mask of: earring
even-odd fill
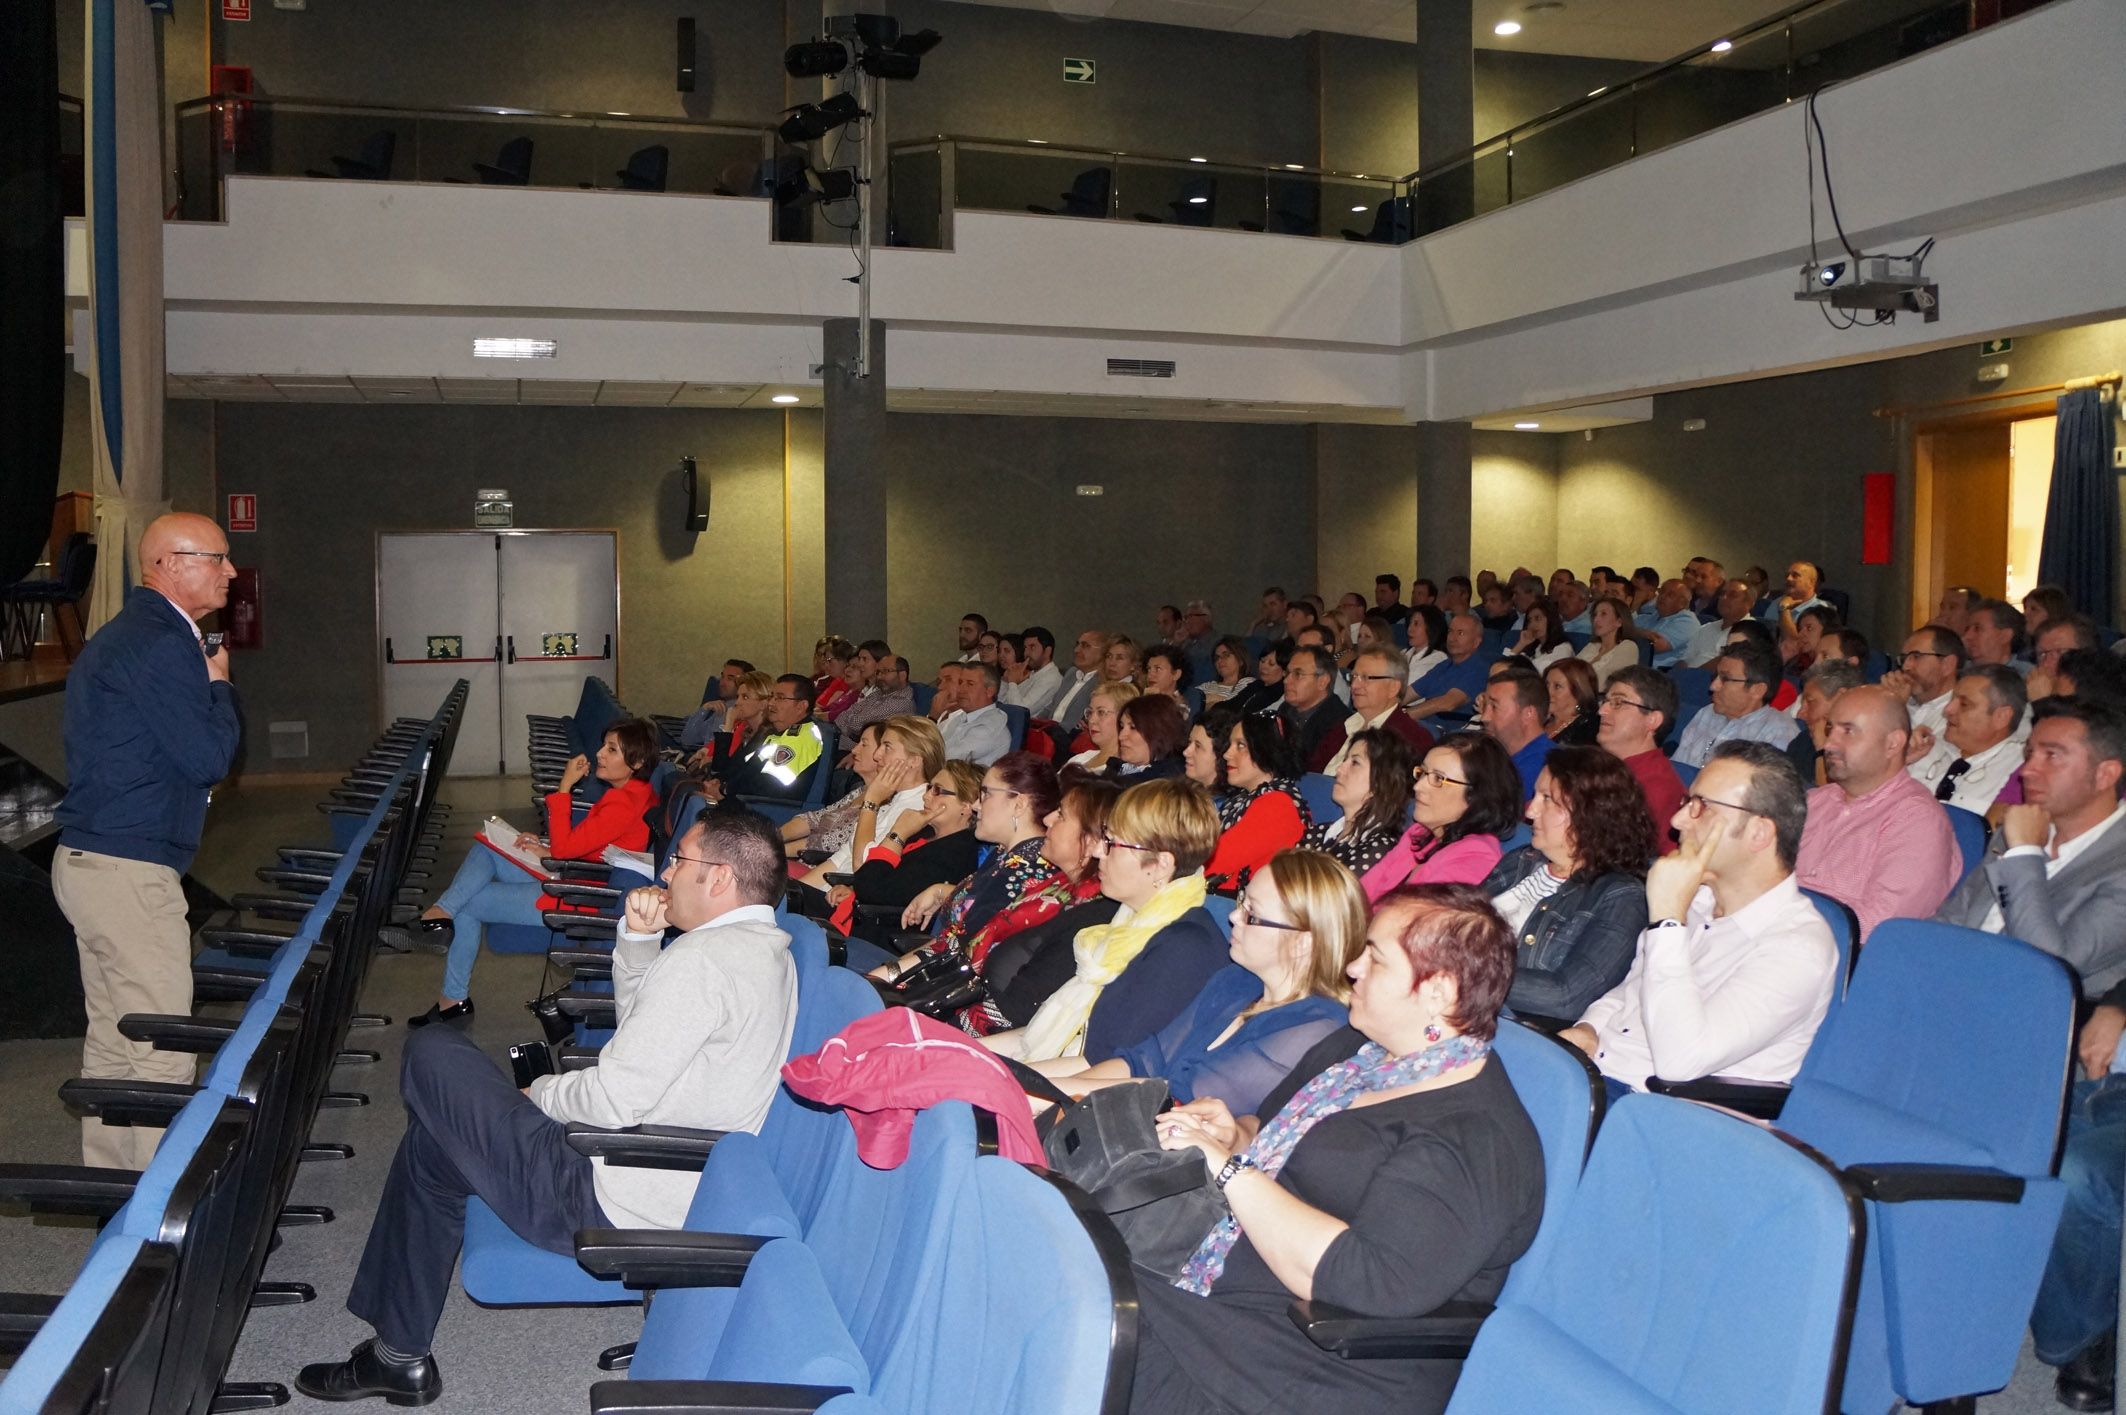
[[[1423,1032],[1425,1039],[1428,1043],[1437,1043],[1441,1038],[1443,1034],[1438,1024],[1427,1024]]]

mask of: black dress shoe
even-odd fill
[[[2115,1336],[2108,1334],[2087,1347],[2059,1369],[2056,1379],[2056,1397],[2061,1405],[2079,1412],[2110,1412],[2114,1407],[2114,1388],[2116,1349]]]
[[[391,924],[380,927],[377,936],[379,945],[390,951],[403,953],[417,949],[434,952],[446,952],[454,938],[454,924],[450,918],[433,919],[417,918],[403,924]]]
[[[429,1404],[443,1392],[439,1368],[432,1353],[402,1364],[385,1362],[376,1353],[373,1339],[355,1347],[347,1361],[306,1365],[296,1377],[296,1389],[313,1399],[338,1402],[381,1396],[391,1405],[408,1407]]]
[[[425,1013],[408,1017],[407,1024],[409,1028],[419,1028],[438,1021],[447,1022],[469,1020],[474,1016],[474,1003],[470,998],[445,1008],[440,1004],[432,1004]]]

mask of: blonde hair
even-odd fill
[[[1317,851],[1293,848],[1278,852],[1264,868],[1293,924],[1312,935],[1311,963],[1301,981],[1301,996],[1324,996],[1347,1002],[1350,994],[1346,969],[1364,947],[1368,920],[1367,900],[1354,874],[1335,858]]]
[[[945,752],[941,735],[935,723],[925,717],[903,714],[887,718],[879,727],[880,740],[893,742],[907,752],[920,758],[925,782],[935,777],[945,763]]]
[[[1129,653],[1132,664],[1132,673],[1140,672],[1144,665],[1144,650],[1127,634],[1118,634],[1111,638],[1107,647],[1103,654],[1103,658],[1117,647],[1123,648]]]
[[[756,670],[745,673],[736,680],[733,686],[733,698],[740,692],[750,692],[758,698],[765,700],[773,696],[775,679],[765,672]]]
[[[1176,776],[1128,787],[1117,801],[1108,821],[1108,833],[1130,844],[1173,856],[1175,879],[1199,872],[1214,852],[1222,826],[1208,791],[1192,781]]]
[[[1143,689],[1134,683],[1126,680],[1100,682],[1092,694],[1092,698],[1105,698],[1118,712],[1125,704],[1143,695]]]
[[[962,804],[971,808],[976,802],[984,781],[984,770],[967,760],[955,759],[944,762],[932,776],[943,774],[951,779],[954,790]]]

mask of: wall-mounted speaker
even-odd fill
[[[677,40],[676,85],[677,91],[684,93],[694,92],[696,85],[696,22],[691,16],[677,19]]]
[[[690,455],[682,458],[681,469],[686,502],[683,525],[684,530],[691,533],[699,533],[708,529],[710,506],[710,487],[707,480],[699,471],[695,458]]]

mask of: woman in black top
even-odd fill
[[[829,900],[837,923],[847,923],[848,930],[889,948],[900,927],[901,912],[929,886],[962,880],[974,872],[979,846],[971,827],[983,779],[981,770],[964,761],[948,761],[933,778],[926,791],[924,814],[919,827],[908,823],[906,815],[894,821],[892,830],[870,849],[848,884],[830,886]],[[889,912],[875,919],[854,913],[853,906],[884,906]]]
[[[1400,839],[1412,804],[1414,761],[1410,746],[1393,731],[1374,727],[1353,736],[1333,779],[1332,797],[1344,813],[1334,822],[1309,824],[1302,846],[1332,856],[1361,878],[1376,865]]]
[[[1414,1317],[1451,1300],[1492,1301],[1536,1232],[1542,1206],[1543,1166],[1539,1138],[1503,1070],[1488,1061],[1489,1042],[1511,978],[1513,947],[1502,922],[1481,895],[1465,886],[1423,886],[1384,898],[1369,928],[1366,950],[1352,968],[1351,1026],[1317,1045],[1254,1116],[1241,1122],[1216,1100],[1191,1101],[1159,1118],[1162,1146],[1198,1149],[1223,1188],[1234,1217],[1209,1235],[1173,1286],[1140,1272],[1141,1323],[1130,1409],[1143,1415],[1321,1410],[1343,1415],[1439,1415],[1453,1390],[1458,1360],[1345,1360],[1316,1348],[1286,1315],[1294,1299],[1316,1299],[1368,1315]]]
[[[1177,698],[1148,692],[1122,704],[1117,713],[1116,752],[1101,775],[1127,788],[1140,782],[1183,775],[1182,751],[1188,735],[1187,717]]]
[[[1547,697],[1546,732],[1560,746],[1594,746],[1599,727],[1597,678],[1591,664],[1577,658],[1569,658],[1550,664],[1544,672]]]

